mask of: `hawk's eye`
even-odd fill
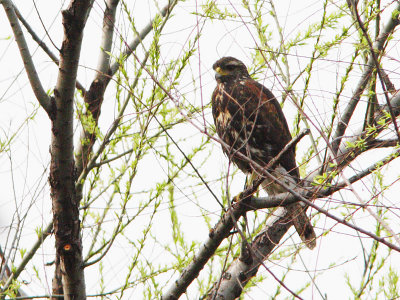
[[[226,70],[231,71],[236,67],[232,65],[227,65],[225,68]]]

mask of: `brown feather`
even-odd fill
[[[245,65],[240,61],[232,57],[224,57],[216,62],[213,66],[217,73],[216,77],[218,84],[212,95],[212,111],[216,127],[216,131],[219,136],[228,146],[223,146],[224,153],[246,174],[254,172],[250,163],[238,157],[238,151],[261,166],[266,166],[285,146],[291,139],[289,128],[281,107],[271,91],[251,78],[248,73]],[[295,158],[295,149],[291,148],[283,154],[274,166],[270,167],[269,171],[281,181],[286,183],[291,188],[295,188],[299,180],[299,173]],[[315,233],[303,206],[298,202],[286,208],[293,214],[293,223],[300,236],[309,248],[315,248]],[[265,179],[262,186],[270,195],[285,191],[278,183]]]
[[[216,125],[217,134],[232,148],[223,150],[228,156],[240,169],[246,173],[251,172],[250,165],[233,154],[238,151],[252,159],[263,166],[267,164],[274,157],[278,154],[291,139],[291,135],[285,118],[278,102],[270,91],[249,77],[245,78],[219,83],[213,94],[212,99],[213,114]],[[281,158],[278,162],[295,177],[299,177],[298,170],[296,166],[294,149],[291,149],[283,154]]]

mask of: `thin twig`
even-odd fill
[[[371,56],[376,69],[379,76],[382,89],[383,89],[385,98],[389,111],[398,139],[399,143],[400,141],[400,134],[394,113],[393,114],[393,109],[390,103],[389,97],[388,95],[388,91],[385,84],[385,77],[381,70],[378,60],[371,41],[363,23],[360,17],[358,12],[357,5],[353,5],[353,6],[358,24],[362,31],[364,36],[367,40]]]
[[[164,17],[168,15],[176,4],[178,4],[176,0],[170,1],[172,0],[169,0],[167,5],[165,5],[163,9],[161,11],[159,16],[157,16],[148,23],[142,30],[139,34],[132,42],[128,44],[125,51],[120,55],[127,58],[131,55],[144,39],[151,31],[153,27],[154,20],[160,16]],[[118,61],[111,65],[110,70],[110,75],[113,76],[119,68],[120,64],[120,62]]]
[[[37,240],[30,250],[24,256],[24,257],[22,261],[19,265],[12,273],[9,277],[7,281],[2,288],[2,290],[6,290],[10,285],[13,281],[15,279],[16,279],[25,268],[28,263],[42,244],[43,244],[44,240],[50,235],[53,229],[53,222],[50,222],[42,232],[38,235],[38,239]]]
[[[332,142],[332,147],[333,153],[337,153],[345,132],[356,107],[365,88],[366,87],[372,73],[372,71],[375,65],[372,56],[371,56],[357,85],[355,91],[343,113],[338,123]],[[392,32],[400,23],[398,15],[394,13],[400,11],[400,2],[390,15],[390,18],[386,25],[374,44],[372,52],[376,52],[378,55],[383,49],[384,45]],[[398,16],[396,18],[391,17],[394,15]]]

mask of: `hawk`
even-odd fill
[[[253,179],[257,173],[249,162],[238,157],[239,152],[259,165],[266,166],[285,146],[292,138],[283,112],[272,92],[251,78],[244,63],[234,57],[223,57],[213,64],[213,68],[216,73],[217,86],[212,95],[212,111],[217,133],[225,145],[222,146],[224,152],[237,167],[246,174],[251,174]],[[295,188],[300,179],[299,172],[296,164],[294,147],[288,149],[268,171],[281,181],[285,182],[290,188]],[[301,202],[290,205],[293,216],[292,221],[302,241],[312,250],[316,245],[314,230],[305,212],[305,207]],[[269,179],[265,179],[262,185],[269,195],[286,192],[284,188]]]

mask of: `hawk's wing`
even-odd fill
[[[280,105],[272,92],[262,85],[254,80],[250,79],[243,82],[245,87],[244,89],[245,97],[241,96],[242,99],[250,98],[253,100],[246,103],[249,107],[245,109],[246,117],[251,120],[253,115],[257,115],[256,125],[253,132],[254,139],[254,143],[258,148],[271,149],[270,157],[275,157],[286,145],[292,138],[287,122]],[[295,149],[292,148],[285,152],[279,161],[279,164],[285,168],[290,174],[296,178],[299,178],[299,175],[295,158]]]
[[[280,105],[272,93],[266,88],[250,78],[240,80],[228,81],[218,85],[212,96],[213,112],[217,132],[220,137],[229,147],[222,147],[227,156],[244,172],[249,174],[252,170],[248,162],[242,160],[235,155],[238,151],[259,163],[265,165],[281,151],[291,139],[291,135]],[[288,149],[281,157],[271,173],[281,182],[294,189],[300,176],[296,165],[294,149]],[[314,248],[316,235],[310,222],[305,212],[305,207],[300,203],[295,203],[284,209],[290,210],[291,220],[300,236],[310,249]],[[277,183],[266,178],[263,184],[264,189],[270,194],[287,191]]]

